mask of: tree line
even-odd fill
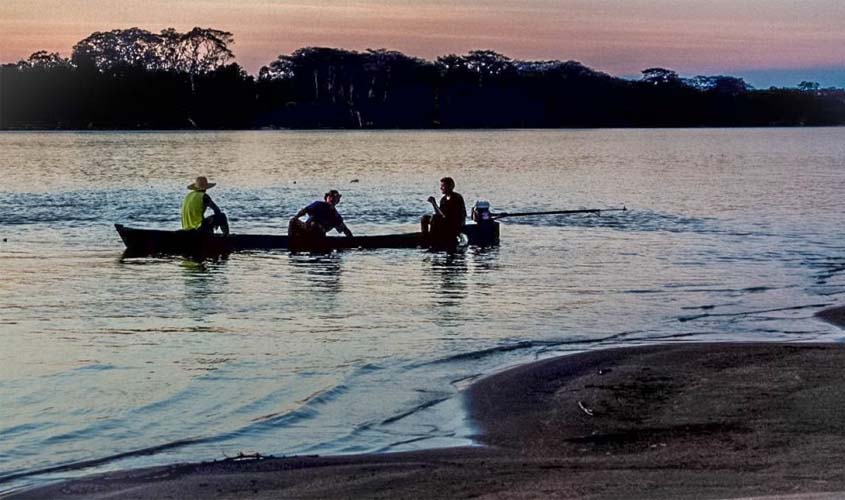
[[[307,47],[276,58],[252,76],[235,62],[232,33],[199,26],[183,34],[171,28],[155,33],[137,28],[94,33],[74,45],[70,59],[42,50],[19,62],[0,66],[0,129],[173,129],[328,128],[479,128],[764,126],[845,125],[845,89],[821,88],[816,82],[803,81],[794,88],[754,89],[740,78],[722,75],[685,78],[666,68],[646,68],[638,81],[618,78],[589,68],[576,61],[522,61],[481,49],[464,55],[446,55],[430,61],[383,49],[360,52],[333,48]]]

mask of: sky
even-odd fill
[[[198,25],[233,32],[236,60],[252,74],[279,56],[310,45],[350,49],[385,48],[428,59],[451,53],[460,54],[476,49],[490,49],[521,60],[578,60],[589,67],[618,76],[636,77],[642,69],[658,66],[675,70],[683,76],[726,74],[743,77],[755,87],[794,86],[802,80],[816,81],[825,86],[845,86],[845,0],[353,0],[0,0],[0,62],[15,62],[40,49],[69,56],[73,45],[95,31],[137,27],[156,32],[169,26],[185,32]]]

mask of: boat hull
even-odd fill
[[[448,245],[436,244],[426,238],[419,232],[387,235],[357,236],[353,237],[331,236],[314,240],[292,239],[286,235],[232,234],[226,236],[195,231],[141,229],[115,224],[115,228],[126,246],[126,255],[131,256],[160,255],[182,255],[204,257],[242,251],[261,250],[283,250],[319,252],[348,249],[413,248],[455,248],[458,243]],[[499,244],[499,231],[497,223],[480,225],[473,224],[465,226],[465,244],[480,246],[490,246]]]

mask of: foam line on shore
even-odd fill
[[[205,438],[190,438],[150,447],[138,449],[94,459],[72,462],[31,471],[13,473],[0,476],[0,484],[27,477],[86,469],[122,459],[156,454],[163,451],[190,445],[202,443],[209,440]]]
[[[774,312],[779,312],[812,308],[816,308],[830,306],[832,303],[821,303],[817,304],[810,304],[798,306],[794,306],[760,310],[744,311],[733,313],[705,313],[697,315],[685,316],[678,317],[678,321],[685,322],[710,317],[735,317]]]

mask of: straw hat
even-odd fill
[[[204,191],[213,187],[217,184],[215,183],[209,183],[205,176],[199,176],[194,183],[193,183],[186,187],[191,190],[198,191]]]

